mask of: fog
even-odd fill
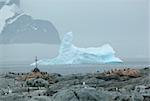
[[[10,44],[6,44],[4,45],[0,45],[0,64],[7,64],[5,63],[9,64],[10,62],[10,64],[15,63],[15,64],[20,62],[21,63],[31,63],[35,61],[35,57],[38,56],[38,59],[48,58],[52,58],[56,56],[57,56],[59,48],[59,45],[55,45],[43,44],[14,44],[8,45]]]
[[[74,39],[73,43],[79,47],[98,47],[104,44],[109,43],[115,50],[117,56],[121,58],[125,61],[136,61],[138,60],[143,61],[147,61],[150,56],[149,49],[150,45],[149,39],[150,41],[149,24],[149,4],[150,6],[149,0],[60,0],[21,0],[21,3],[20,7],[28,14],[34,17],[34,18],[48,20],[53,23],[58,31],[62,40],[64,34],[69,31],[72,31],[74,34]],[[12,60],[16,59],[23,60],[31,60],[36,54],[40,58],[50,58],[56,56],[58,52],[58,46],[55,48],[50,45],[32,45],[34,44],[28,45],[23,45],[7,45],[5,46],[1,45],[0,50],[3,51],[1,57],[4,60]]]

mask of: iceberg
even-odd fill
[[[38,66],[39,65],[53,65],[70,64],[96,64],[115,63],[119,63],[123,61],[120,58],[116,57],[115,56],[115,52],[112,47],[108,44],[106,44],[100,47],[96,47],[95,49],[95,47],[85,48],[79,48],[72,44],[73,39],[73,35],[72,32],[68,32],[70,33],[65,34],[60,47],[59,51],[59,55],[56,57],[52,59],[44,59],[37,61]],[[35,65],[37,63],[32,63],[31,65]]]

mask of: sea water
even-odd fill
[[[65,75],[70,74],[84,73],[88,73],[101,72],[106,71],[117,68],[117,69],[124,68],[144,68],[149,66],[150,64],[147,62],[124,62],[124,63],[108,64],[90,64],[74,65],[54,65],[42,66],[38,66],[38,68],[42,71],[44,71],[50,73],[57,73]],[[29,72],[36,67],[32,66],[30,66],[30,63],[26,62],[22,63],[1,63],[0,66],[0,73],[13,72],[19,73],[22,72]]]
[[[32,66],[29,65],[34,62],[35,56],[38,56],[38,59],[51,58],[56,57],[58,53],[59,49],[60,46],[58,45],[40,44],[14,44],[10,45],[0,45],[0,73],[13,72],[29,72],[36,67]],[[150,64],[149,62],[138,61],[137,62],[135,58],[133,63],[133,61],[125,62],[129,59],[123,59],[124,62],[123,63],[115,64],[91,64],[73,65],[56,65],[42,66],[38,66],[38,68],[42,71],[48,72],[51,73],[70,74],[82,73],[86,73],[101,72],[110,70],[116,68],[143,68],[149,66]]]

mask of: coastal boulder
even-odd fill
[[[36,96],[34,97],[27,101],[52,101],[50,97],[42,96]]]
[[[4,91],[0,89],[0,96],[5,94]]]
[[[68,89],[65,89],[57,93],[53,96],[53,100],[56,101],[110,101],[111,98],[112,97],[107,94],[102,92],[97,91],[95,88],[90,87],[86,87],[82,85],[76,85],[78,86],[73,86]]]
[[[26,81],[26,85],[30,87],[48,87],[49,85],[48,81],[45,80],[40,78],[38,79],[33,78],[33,79],[28,80]]]

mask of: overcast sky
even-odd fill
[[[71,30],[74,34],[74,43],[75,45],[80,47],[99,46],[109,43],[117,52],[117,53],[120,57],[137,58],[148,58],[149,54],[149,49],[148,16],[148,1],[150,0],[21,0],[21,6],[23,10],[27,13],[31,15],[35,18],[38,18],[48,20],[52,22],[57,29],[59,33],[61,38],[62,38],[63,34]]]

